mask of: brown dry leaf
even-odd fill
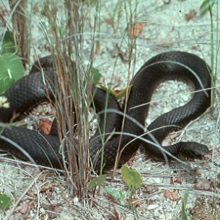
[[[172,177],[170,183],[172,184],[177,183],[181,184],[182,182],[182,178],[180,177]]]
[[[40,187],[40,192],[44,192],[48,190],[49,190],[53,191],[54,187],[52,183],[46,183]]]
[[[192,20],[195,16],[196,15],[196,11],[193,9],[191,10],[186,14],[185,15],[185,19],[188,21]]]
[[[206,179],[202,180],[196,183],[194,187],[195,189],[200,190],[211,190],[211,181],[210,181]]]
[[[135,22],[128,30],[128,34],[132,39],[135,38],[139,37],[139,36],[141,33],[144,27],[142,23],[139,22]]]
[[[51,130],[52,124],[52,122],[48,120],[42,119],[40,119],[39,122],[39,127],[42,132],[46,134],[49,134]]]
[[[178,190],[166,190],[164,191],[164,195],[167,199],[168,198],[172,201],[176,201],[180,200],[180,197],[178,193]]]

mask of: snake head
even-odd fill
[[[196,142],[182,142],[181,145],[181,155],[182,155],[187,158],[197,159],[201,159],[207,155],[209,154],[209,150],[207,146]]]

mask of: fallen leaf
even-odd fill
[[[53,184],[48,182],[49,183],[46,183],[40,187],[40,192],[44,192],[48,190],[49,190],[53,191],[54,189],[54,188]]]
[[[172,201],[179,201],[180,199],[180,197],[178,193],[178,190],[166,190],[164,191],[164,195],[167,199],[168,198]]]
[[[191,10],[186,14],[185,13],[185,17],[186,21],[190,21],[191,20],[195,17],[196,13],[197,12],[193,9]]]
[[[182,178],[180,177],[172,177],[170,183],[172,184],[177,183],[181,184],[182,182]]]
[[[194,187],[195,189],[200,190],[208,190],[206,191],[211,190],[211,181],[210,181],[206,179],[205,179],[203,180],[202,180],[196,183]]]
[[[139,37],[142,31],[144,26],[143,25],[143,24],[139,22],[135,22],[128,30],[128,34],[132,39],[135,38]]]
[[[52,122],[48,120],[42,119],[40,119],[39,122],[39,127],[42,132],[46,134],[50,134],[51,128],[52,126]]]

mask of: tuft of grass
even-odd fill
[[[209,13],[210,19],[210,46],[211,56],[210,60],[211,66],[211,81],[212,79],[211,89],[212,107],[214,106],[215,100],[216,87],[217,77],[217,71],[218,66],[217,64],[218,60],[218,56],[220,47],[218,31],[218,7],[219,1],[213,0],[204,0],[201,5],[200,8],[200,15],[203,16],[207,13]],[[213,12],[214,4],[216,7],[217,15],[216,24],[214,24]]]
[[[91,95],[92,83],[92,76],[90,71],[85,69],[82,63],[83,58],[82,49],[83,37],[82,33],[84,28],[82,24],[85,15],[81,7],[82,6],[80,1],[67,1],[63,6],[62,15],[58,14],[58,9],[56,3],[46,5],[43,12],[45,17],[47,18],[50,29],[50,33],[46,33],[50,47],[50,49],[57,72],[57,79],[55,93],[58,101],[54,104],[57,106],[57,119],[60,139],[63,144],[64,152],[68,152],[68,156],[70,175],[76,195],[80,198],[86,195],[86,184],[88,181],[88,163],[89,157],[88,150],[89,144],[88,125],[87,121],[89,105],[87,97],[90,92]],[[74,123],[77,123],[78,139],[78,145],[76,150],[75,148],[75,136]],[[74,63],[72,62],[71,57],[74,57]],[[75,115],[73,112],[73,107],[75,111]],[[67,175],[69,173],[67,169]]]

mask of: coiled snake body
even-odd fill
[[[126,115],[124,122],[122,136],[116,135],[105,144],[103,157],[104,169],[107,170],[113,168],[118,149],[120,153],[120,158],[119,165],[124,163],[135,154],[140,145],[143,145],[145,150],[151,155],[158,158],[163,158],[164,156],[161,149],[155,146],[155,138],[160,145],[163,140],[171,131],[181,129],[194,119],[201,115],[210,105],[210,92],[211,82],[209,74],[210,70],[206,63],[199,57],[189,53],[177,51],[173,51],[160,54],[152,58],[143,65],[131,81],[131,87],[125,111]],[[23,128],[11,126],[3,129],[2,136],[10,139],[21,146],[39,164],[49,166],[60,167],[62,160],[59,150],[60,143],[59,138]],[[145,135],[143,128],[148,113],[151,97],[156,87],[161,82],[167,80],[177,80],[189,81],[194,85],[195,91],[191,100],[183,106],[175,109],[158,117],[148,128],[148,131]],[[21,113],[47,99],[45,95],[45,85],[42,76],[38,71],[25,77],[18,81],[7,91],[3,95],[7,97],[11,107],[7,109],[0,108],[0,121],[5,122],[9,122],[14,112]],[[180,142],[170,146],[162,147],[171,154],[175,156],[181,156],[193,158],[201,158],[210,152],[205,145],[194,142]],[[93,137],[90,142],[90,156],[95,170],[99,170],[101,161],[101,147]],[[107,115],[106,132],[111,131],[112,127],[116,127],[116,131],[120,131],[122,116],[110,111]],[[7,141],[0,139],[0,147],[24,160],[24,156],[17,149],[11,146]],[[94,99],[100,111],[104,110],[103,104],[105,95],[99,95],[104,92],[99,88]],[[54,71],[48,71],[47,75],[48,81],[47,93],[51,85],[49,81],[54,81]],[[111,95],[110,100],[109,108],[115,107],[116,109],[120,110],[119,106]],[[168,158],[172,157],[168,154]]]

